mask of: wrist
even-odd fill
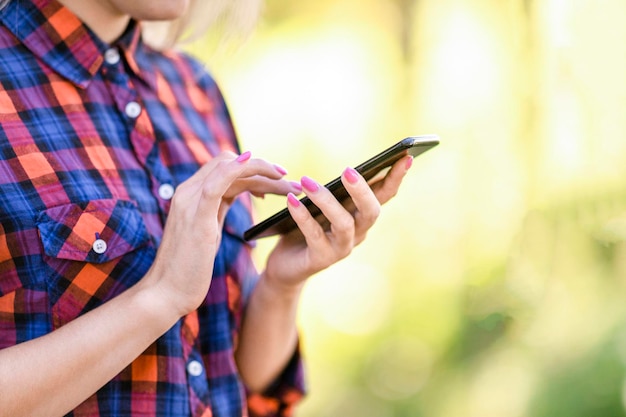
[[[259,282],[257,283],[257,287],[259,287],[271,297],[276,300],[281,299],[290,300],[299,298],[301,292],[304,286],[305,281],[294,283],[286,283],[274,278],[265,271],[261,275]]]
[[[168,292],[158,281],[151,279],[147,276],[135,285],[135,294],[134,298],[139,308],[155,322],[162,323],[168,328],[187,313],[176,306]]]

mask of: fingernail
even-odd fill
[[[241,163],[245,162],[249,160],[251,156],[251,152],[250,151],[246,151],[237,157],[236,160],[237,162]]]
[[[293,193],[289,193],[288,192],[287,197],[288,204],[292,206],[293,207],[298,207],[301,203]]]
[[[288,173],[286,169],[280,166],[281,165],[274,164],[274,166],[277,172],[284,176],[285,175]]]
[[[354,169],[350,167],[349,167],[344,170],[344,175],[345,177],[349,183],[353,184],[357,183],[359,179],[359,175],[357,171]]]
[[[304,175],[301,179],[301,184],[305,190],[306,190],[310,192],[315,192],[319,189],[319,185],[315,181],[308,177]]]
[[[413,163],[413,158],[412,156],[406,160],[405,167],[406,170],[410,169]]]
[[[295,181],[290,181],[291,186],[298,192],[298,194],[302,192],[302,185],[299,183]]]

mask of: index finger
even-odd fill
[[[200,194],[197,209],[197,213],[202,216],[217,216],[222,199],[234,181],[243,176],[250,159],[250,153],[247,152],[234,159],[224,159],[217,162],[212,169],[207,172],[200,185]]]
[[[256,176],[265,177],[271,179],[280,179],[286,175],[286,170],[279,165],[273,164],[266,160],[257,158],[251,158],[251,152],[247,151],[238,156],[230,151],[226,151],[217,155],[210,161],[206,163],[191,177],[187,181],[197,184],[201,183],[206,177],[214,169],[214,165],[220,161],[229,160],[240,158],[246,160],[245,169],[240,175],[240,178],[248,178]]]

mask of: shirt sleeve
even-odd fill
[[[299,346],[282,373],[266,391],[260,394],[249,394],[248,399],[248,409],[250,417],[290,417],[294,415],[295,407],[303,397],[305,393],[303,369]]]

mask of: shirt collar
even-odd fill
[[[149,67],[142,66],[141,63],[140,54],[145,53],[145,48],[142,39],[140,22],[131,19],[129,26],[115,44],[123,53],[129,70],[139,79],[150,85],[154,85],[154,75]]]
[[[49,67],[60,75],[81,88],[86,88],[93,77],[104,63],[104,53],[110,46],[97,37],[78,17],[56,0],[12,0],[0,13],[0,22],[39,59],[46,63]],[[141,38],[139,25],[134,21],[116,43],[123,50],[132,71],[138,73],[138,68],[133,58]]]

